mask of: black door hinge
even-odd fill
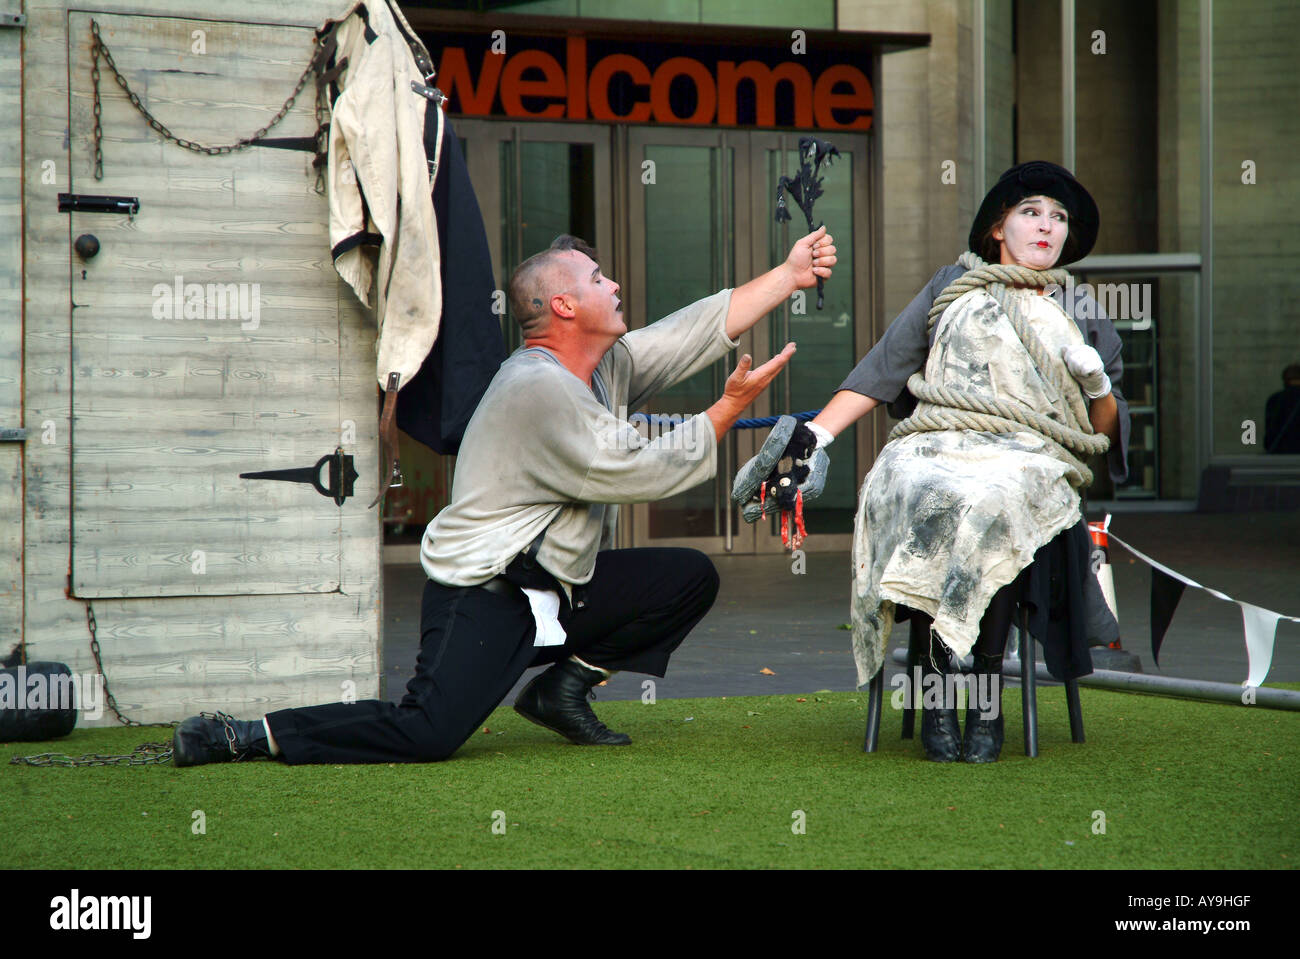
[[[240,473],[239,478],[273,480],[302,483],[313,486],[319,494],[333,499],[340,507],[348,497],[354,495],[354,481],[359,475],[353,467],[353,456],[344,454],[340,446],[332,453],[321,457],[314,466],[303,468]],[[321,485],[319,476],[321,469],[328,463],[329,487]]]

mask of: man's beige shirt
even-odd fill
[[[594,372],[611,401],[608,409],[588,385],[548,355],[520,350],[506,359],[489,386],[469,424],[456,463],[451,502],[428,524],[421,547],[421,563],[431,579],[450,586],[476,585],[495,577],[545,529],[537,561],[566,587],[589,582],[602,541],[609,544],[616,504],[654,501],[677,494],[715,476],[718,448],[712,423],[705,413],[690,414],[672,430],[643,429],[644,437],[628,419],[657,392],[695,374],[737,346],[724,329],[732,290],[724,290],[618,339]]]

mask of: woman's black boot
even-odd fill
[[[987,655],[977,652],[975,656],[974,688],[969,689],[969,700],[962,751],[964,761],[970,763],[990,763],[998,760],[1004,740],[1004,719],[1001,706],[1002,678],[1002,654]]]
[[[928,655],[924,657],[922,672],[922,689],[917,691],[922,705],[921,739],[927,758],[936,762],[954,762],[961,757],[961,737],[955,700],[955,685],[949,683],[948,678],[954,669],[949,652],[932,628]],[[935,698],[934,684],[938,687],[939,708],[931,706]]]

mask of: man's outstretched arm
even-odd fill
[[[793,342],[766,363],[754,369],[751,355],[745,354],[727,381],[721,398],[703,413],[690,417],[647,443],[628,422],[604,413],[594,424],[589,423],[571,392],[560,391],[547,396],[530,395],[532,415],[543,417],[529,435],[545,436],[543,457],[525,467],[535,475],[542,486],[576,502],[612,504],[650,502],[671,496],[704,482],[716,474],[718,442],[742,412],[762,393],[795,353]]]
[[[726,319],[726,332],[728,337],[734,340],[749,329],[762,317],[778,307],[796,291],[814,286],[818,278],[829,279],[837,259],[833,240],[824,226],[795,242],[786,261],[772,270],[733,290]]]

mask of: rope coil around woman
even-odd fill
[[[1065,286],[1069,275],[1064,269],[1037,271],[1018,265],[990,265],[968,250],[958,260],[967,271],[948,285],[936,299],[928,314],[927,335],[931,333],[947,306],[966,293],[982,287],[1000,305],[1042,377],[1067,400],[1065,424],[1012,400],[980,396],[967,391],[928,383],[922,371],[912,375],[906,385],[919,402],[914,412],[890,430],[889,442],[912,433],[937,430],[962,429],[997,433],[1034,432],[1046,442],[1048,453],[1072,468],[1066,478],[1075,489],[1092,484],[1093,475],[1083,458],[1109,450],[1109,438],[1093,431],[1081,389],[1059,359],[1048,352],[1022,311],[1020,300],[1010,294],[1009,286],[1016,284],[1041,288],[1052,285]]]

